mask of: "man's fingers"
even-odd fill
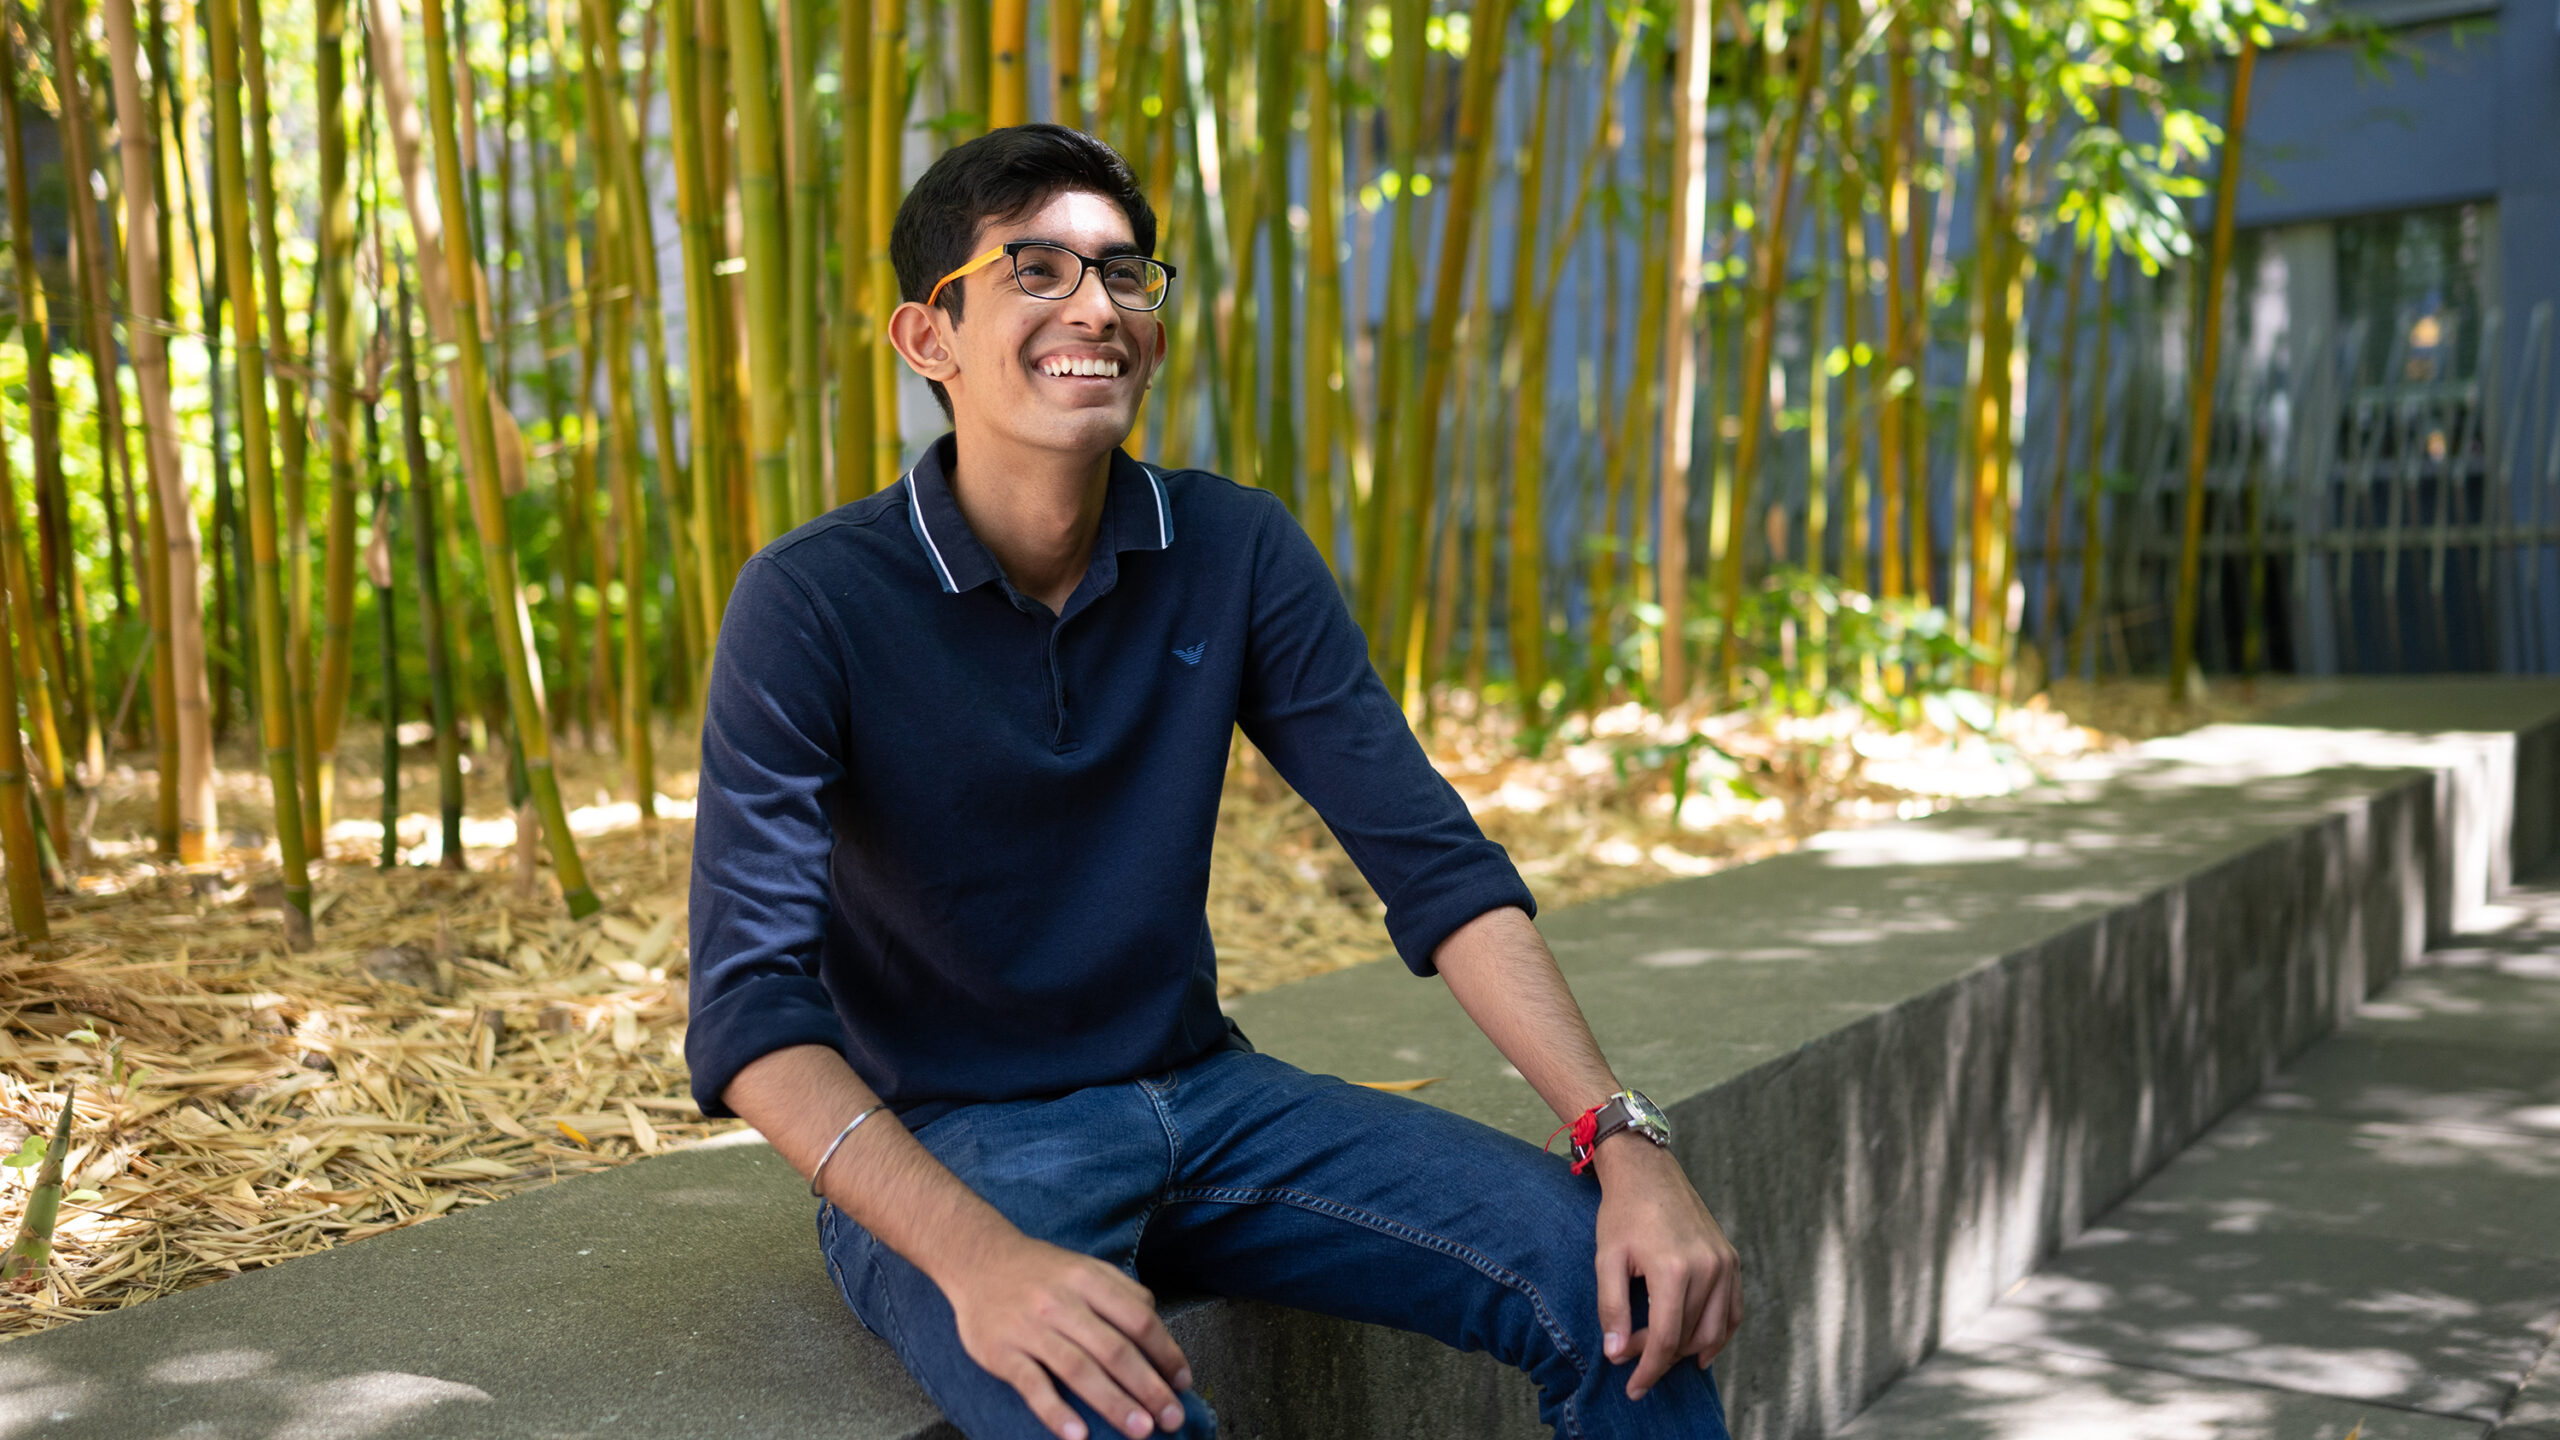
[[[1046,1370],[1028,1355],[1021,1355],[1002,1377],[1016,1389],[1035,1416],[1049,1431],[1065,1440],[1089,1440],[1084,1423],[1059,1395]]]
[[[1133,1440],[1151,1433],[1156,1427],[1145,1406],[1129,1394],[1104,1365],[1071,1336],[1053,1331],[1038,1358],[1043,1365],[1097,1414]]]
[[[1659,1276],[1646,1274],[1650,1314],[1641,1359],[1626,1389],[1630,1399],[1641,1399],[1680,1357],[1686,1332],[1684,1321],[1693,1302],[1686,1292],[1691,1283],[1685,1271],[1674,1265]]]
[[[1178,1429],[1183,1418],[1180,1403],[1167,1379],[1129,1337],[1099,1314],[1090,1314],[1068,1329],[1069,1338],[1084,1349],[1136,1404],[1139,1416],[1146,1422],[1132,1433],[1147,1434],[1157,1428]],[[1104,1410],[1104,1414],[1128,1430],[1128,1412]]]
[[[1609,1361],[1616,1363],[1631,1355],[1634,1342],[1629,1296],[1629,1278],[1626,1257],[1603,1248],[1597,1259],[1598,1314],[1603,1332],[1604,1351]]]
[[[1700,1368],[1707,1368],[1739,1331],[1742,1307],[1739,1274],[1729,1266],[1709,1294],[1693,1327],[1687,1350],[1695,1354]]]
[[[1139,1348],[1152,1368],[1176,1391],[1191,1389],[1192,1379],[1187,1359],[1170,1334],[1153,1305],[1153,1296],[1133,1282],[1124,1287],[1109,1287],[1105,1294],[1095,1298],[1093,1310]]]

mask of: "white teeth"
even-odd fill
[[[1040,362],[1041,373],[1052,376],[1082,376],[1116,378],[1120,373],[1120,363],[1114,359],[1090,357],[1052,357]]]

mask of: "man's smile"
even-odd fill
[[[1034,362],[1033,367],[1037,373],[1049,378],[1072,379],[1116,380],[1122,373],[1122,362],[1116,355],[1062,352],[1046,356]]]

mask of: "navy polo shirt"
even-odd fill
[[[737,1072],[771,1050],[812,1042],[836,1047],[882,1099],[916,1125],[957,1104],[1050,1095],[1163,1071],[1243,1041],[1220,1011],[1205,904],[1220,792],[1238,726],[1326,821],[1383,900],[1396,950],[1418,975],[1450,932],[1489,909],[1534,904],[1516,870],[1426,758],[1368,660],[1366,646],[1316,548],[1275,497],[1200,471],[1159,471],[1116,453],[1088,571],[1059,613],[1018,591],[968,527],[946,481],[956,442],[944,436],[900,483],[803,526],[768,546],[740,571],[722,626],[705,708],[692,880],[689,1058],[695,1100],[712,1117]]]

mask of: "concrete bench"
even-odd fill
[[[1544,927],[1620,1073],[1672,1109],[1691,1174],[1745,1253],[1751,1320],[1721,1369],[1739,1436],[1775,1440],[1824,1434],[2127,1190],[2560,838],[2560,684],[2436,681],[2346,686],[2267,725],[2218,728],[2152,744],[2035,792],[1918,821],[1826,836],[1796,854],[1549,914]],[[954,1434],[830,1289],[799,1177],[744,1134],[583,1178],[0,1347],[0,1434],[12,1436],[432,1437],[830,1437],[917,1440]],[[1168,1314],[1233,1437],[1536,1437],[1526,1381],[1418,1338],[1256,1305],[1189,1299]],[[1444,993],[1385,961],[1236,1001],[1235,1016],[1266,1051],[1353,1079],[1447,1076],[1420,1096],[1537,1141],[1554,1122]]]

